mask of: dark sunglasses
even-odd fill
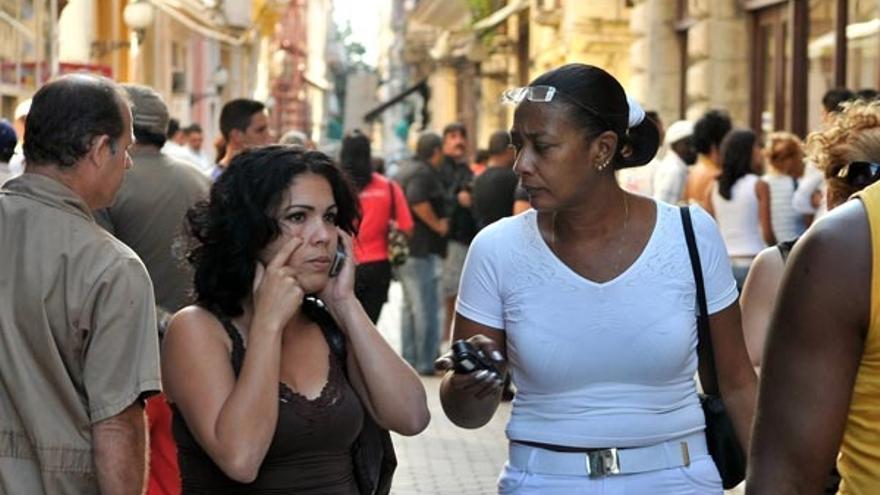
[[[869,185],[880,180],[880,163],[865,161],[853,161],[841,168],[837,173],[837,177],[844,180],[851,186],[861,188],[867,187]]]

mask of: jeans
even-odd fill
[[[403,291],[403,302],[401,318],[402,357],[421,374],[433,374],[433,363],[437,355],[440,325],[439,313],[440,305],[439,276],[440,258],[434,254],[423,257],[409,257],[405,263],[396,269]]]

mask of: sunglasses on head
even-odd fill
[[[844,180],[850,185],[854,187],[863,188],[871,184],[880,180],[880,163],[865,161],[853,161],[841,168],[837,173],[837,177]]]
[[[502,93],[501,100],[501,104],[516,106],[525,101],[536,103],[550,103],[557,97],[561,95],[569,102],[579,107],[592,115],[602,122],[609,129],[614,129],[606,117],[599,111],[571,97],[560,91],[555,86],[541,85],[530,86],[511,88],[506,90]]]

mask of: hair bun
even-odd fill
[[[624,149],[628,148],[630,152],[622,157],[618,162],[618,169],[640,166],[649,163],[655,156],[659,147],[660,139],[660,133],[657,124],[649,118],[644,117],[641,122],[628,130],[624,138]]]

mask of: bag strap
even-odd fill
[[[690,260],[696,287],[698,311],[697,317],[698,345],[697,349],[698,355],[700,381],[705,393],[711,395],[718,395],[717,377],[711,337],[709,318],[702,269],[689,207],[685,206],[679,206]]]

